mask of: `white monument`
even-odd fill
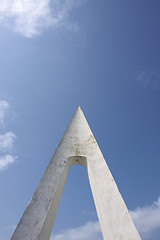
[[[11,239],[12,240],[49,240],[58,207],[65,182],[70,167],[75,164],[81,164],[86,168],[98,216],[104,240],[139,240],[141,239],[133,223],[126,206],[119,192],[115,182],[100,150],[80,107],[78,107],[52,158],[39,183]]]

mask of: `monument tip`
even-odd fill
[[[77,112],[77,110],[81,110],[81,108],[79,104],[76,110]]]

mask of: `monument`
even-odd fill
[[[78,107],[56,150],[35,191],[32,198],[27,207],[11,239],[12,240],[49,240],[59,203],[68,172],[70,167],[75,164],[81,164],[86,168],[99,220],[104,240],[139,240],[141,239],[135,227],[125,204],[120,194],[115,182],[107,165],[88,124],[80,107]]]

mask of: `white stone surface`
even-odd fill
[[[106,163],[94,137],[84,116],[79,106],[78,107],[51,160],[34,193],[32,198],[25,211],[11,239],[12,240],[49,240],[59,203],[69,168],[74,164],[81,164],[86,168],[98,216],[104,240],[137,240],[141,239],[134,225],[123,200],[119,192],[115,182]]]

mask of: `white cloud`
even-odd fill
[[[137,229],[141,236],[144,240],[150,240],[154,238],[154,234],[159,230],[160,232],[160,196],[157,201],[153,202],[151,205],[137,208],[133,211],[130,211],[131,216]],[[100,222],[87,222],[86,224],[76,228],[72,228],[62,231],[59,233],[51,236],[50,240],[97,240],[102,240],[103,239],[100,228],[99,223]]]
[[[4,100],[0,100],[0,125],[3,125],[4,121],[4,119],[6,112],[9,107],[9,106],[8,102]]]
[[[151,205],[143,207],[139,208],[141,207],[136,208],[135,210],[130,212],[133,220],[137,229],[143,238],[147,239],[151,239],[151,238],[154,233],[154,231],[160,230],[160,196],[157,201],[153,202]]]
[[[0,20],[1,24],[5,25],[11,28],[22,35],[30,38],[36,35],[41,34],[43,30],[49,27],[53,27],[55,28],[63,26],[77,30],[76,24],[69,23],[68,16],[73,7],[77,6],[85,0],[0,0]]]
[[[84,225],[76,228],[71,228],[63,231],[55,235],[51,236],[50,240],[98,240],[96,239],[101,240],[103,239],[102,236],[99,224],[99,222],[88,222]]]
[[[16,157],[9,154],[7,154],[3,156],[0,156],[0,171],[6,170],[8,167],[14,163],[15,163],[16,159]]]
[[[10,131],[3,134],[0,134],[0,167],[0,171],[7,169],[7,168],[15,162],[17,157],[14,156],[9,153],[13,150],[13,143],[16,136],[12,131]],[[0,125],[3,125],[4,123],[5,116],[6,112],[9,107],[9,106],[8,102],[4,100],[0,100]]]
[[[2,135],[0,133],[0,149],[1,151],[5,151],[8,150],[8,151],[12,149],[13,145],[13,141],[16,136],[13,132],[8,132]]]

